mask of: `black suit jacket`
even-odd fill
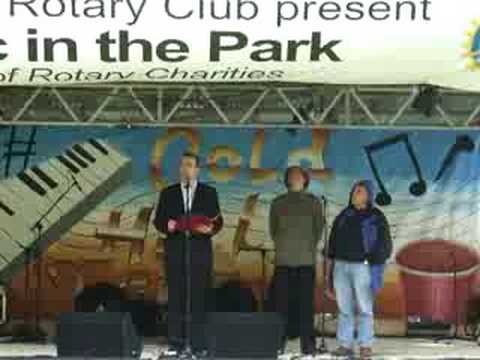
[[[168,238],[183,235],[182,233],[169,233],[167,224],[169,220],[177,220],[185,214],[184,207],[184,203],[181,189],[181,185],[177,183],[162,190],[160,194],[159,200],[154,219],[154,224],[157,230],[167,235]],[[208,185],[198,182],[193,199],[191,211],[191,215],[197,215],[206,216],[212,219],[215,217],[213,233],[209,235],[197,234],[191,234],[195,237],[209,238],[219,232],[223,226],[223,220],[219,206],[218,195],[216,189]]]

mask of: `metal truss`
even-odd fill
[[[412,106],[421,90],[416,86],[393,86],[389,87],[367,86],[301,85],[193,84],[171,84],[165,85],[133,84],[56,87],[0,87],[0,125],[18,124],[140,126],[295,127],[398,127],[463,128],[480,126],[480,94],[457,91],[449,89],[438,89],[439,101],[432,106],[432,116],[427,116]]]

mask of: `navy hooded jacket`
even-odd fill
[[[389,226],[387,220],[382,211],[373,205],[374,194],[373,185],[370,181],[358,181],[352,188],[349,200],[349,204],[335,219],[330,233],[329,242],[328,257],[332,259],[336,259],[354,262],[363,262],[367,260],[370,264],[384,264],[391,255],[392,251],[392,243]],[[352,198],[354,189],[359,185],[363,186],[367,189],[368,197],[368,204],[366,209],[362,210],[357,210],[352,204]]]

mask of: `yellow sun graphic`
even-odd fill
[[[464,44],[464,48],[465,50],[463,55],[466,61],[465,65],[468,70],[476,70],[480,69],[480,18],[472,21],[470,29],[466,31],[465,36],[466,36],[466,40]]]

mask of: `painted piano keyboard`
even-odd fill
[[[26,250],[34,245],[41,251],[51,242],[57,240],[128,179],[131,171],[131,160],[107,143],[97,139],[91,139],[83,143],[72,146],[59,155],[25,170],[16,176],[7,178],[0,182],[0,280],[9,280],[19,268],[23,267]],[[35,225],[50,208],[52,210],[41,222],[41,235],[38,239],[39,232]],[[54,205],[60,197],[58,204]]]

